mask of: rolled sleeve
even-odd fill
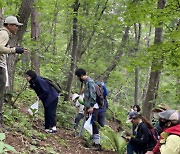
[[[11,48],[7,47],[6,46],[9,40],[9,35],[7,31],[3,30],[1,30],[0,33],[0,54],[6,54],[15,53],[15,48]]]

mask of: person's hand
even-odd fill
[[[30,52],[26,49],[21,47],[16,47],[15,51],[16,51],[17,54],[27,53]]]
[[[131,139],[131,136],[126,136],[126,140],[128,143]]]
[[[148,151],[144,154],[154,154],[154,152],[152,151]]]
[[[88,110],[89,113],[93,113],[93,109],[94,111],[93,107],[90,107]]]
[[[25,48],[24,49],[24,53],[29,53],[29,50]]]

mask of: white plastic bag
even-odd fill
[[[91,114],[86,122],[85,121],[84,127],[92,136],[92,123],[91,125],[92,114]]]
[[[32,115],[33,115],[38,112],[38,108],[39,102],[37,101],[33,104],[32,104],[28,110],[29,114]]]

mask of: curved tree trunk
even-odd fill
[[[105,72],[98,77],[96,78],[99,80],[106,82],[106,81],[108,78],[110,74],[116,67],[120,59],[123,54],[123,50],[125,46],[128,39],[128,36],[130,27],[126,27],[121,43],[119,48],[115,56],[114,55],[114,59],[112,63],[105,71]]]
[[[145,101],[143,103],[143,115],[149,120],[150,120],[151,114],[151,110],[155,104],[155,99],[157,95],[157,92],[159,84],[160,76],[163,65],[163,59],[158,59],[154,57],[151,68],[151,70],[149,82],[147,93],[145,99]],[[162,42],[162,35],[163,29],[161,25],[163,24],[161,23],[159,23],[159,27],[157,28],[155,28],[155,35],[154,44],[157,44]],[[166,1],[167,0],[158,0],[158,9],[164,9]]]

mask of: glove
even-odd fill
[[[18,47],[16,47],[16,52],[17,54],[21,54],[24,53],[24,48]]]

